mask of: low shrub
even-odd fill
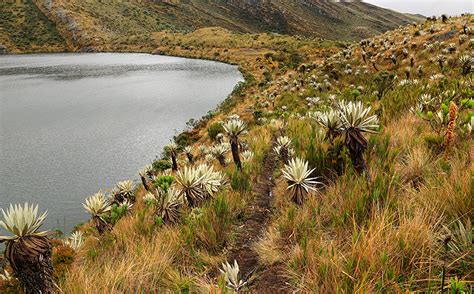
[[[159,171],[164,171],[171,168],[172,166],[171,162],[169,160],[165,159],[161,159],[154,161],[152,164],[154,170]]]
[[[211,253],[216,254],[226,246],[231,236],[232,232],[231,227],[237,216],[237,211],[235,205],[231,204],[225,196],[220,195],[200,209],[194,209],[185,221],[185,225],[182,232],[183,232],[186,242],[191,248],[200,249],[204,249]]]
[[[52,253],[52,261],[54,270],[53,274],[56,280],[63,279],[69,270],[71,266],[75,259],[76,253],[72,248],[61,243],[60,245],[54,247]]]
[[[224,133],[225,131],[221,123],[215,122],[217,123],[212,123],[207,129],[208,135],[212,140],[216,140],[217,135],[220,133]]]
[[[165,175],[164,176],[160,176],[155,179],[153,183],[153,185],[157,188],[159,188],[165,191],[165,192],[168,191],[169,187],[170,187],[174,180],[174,178],[173,176]]]

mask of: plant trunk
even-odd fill
[[[145,178],[146,177],[141,177],[141,180],[143,185],[145,189],[145,190],[149,192],[150,191],[148,185],[147,186],[147,182]]]
[[[377,71],[379,71],[375,63],[372,63],[373,68]]]
[[[367,171],[367,166],[364,158],[364,154],[368,144],[367,141],[362,134],[358,131],[353,129],[347,131],[345,143],[348,148],[350,153],[350,157],[353,164],[355,170],[360,174]]]
[[[448,245],[451,240],[451,236],[447,235],[449,236],[446,236],[443,243],[444,243],[444,252],[443,261],[442,272],[441,289],[441,293],[445,293],[444,289],[446,274],[447,264],[446,255],[448,251],[449,248]]]
[[[14,275],[20,282],[26,294],[46,294],[55,293],[55,284],[53,280],[53,270],[51,258],[51,243],[47,237],[35,236],[24,236],[18,241],[11,241],[7,243],[5,255],[13,270]]]
[[[284,164],[287,165],[289,161],[289,153],[287,148],[286,147],[282,147],[280,153],[281,153],[281,157],[283,161]]]
[[[218,156],[217,158],[221,166],[221,167],[225,168],[227,164],[226,165],[225,157],[223,156]]]
[[[178,170],[177,159],[176,161],[176,156],[173,152],[173,154],[171,154],[172,162],[172,170],[176,172]]]
[[[195,201],[194,201],[193,197],[190,197],[189,192],[185,192],[185,196],[188,203],[190,207],[195,207],[196,205]]]
[[[364,158],[363,153],[358,151],[349,149],[350,153],[351,160],[353,164],[355,170],[360,174],[367,171],[367,166]]]
[[[187,157],[190,164],[193,164],[194,163],[194,159],[192,154],[187,154]]]
[[[294,186],[291,190],[291,199],[294,203],[298,205],[302,205],[303,204],[305,199],[306,199],[307,193],[305,189],[300,186]],[[288,186],[289,185],[292,183],[288,182]]]
[[[238,142],[237,138],[231,138],[230,142],[233,159],[235,164],[239,170],[242,170],[242,167],[240,158],[239,153]]]
[[[93,219],[94,226],[95,226],[99,234],[99,235],[103,235],[109,228],[108,224],[103,220],[99,217],[98,216],[94,216]]]

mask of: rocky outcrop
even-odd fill
[[[76,21],[72,15],[67,11],[61,7],[53,5],[53,0],[37,0],[32,2],[34,2],[40,11],[52,21],[64,39],[69,43],[69,47],[76,48],[81,47],[81,31]]]
[[[0,55],[8,54],[9,52],[9,51],[6,46],[5,46],[1,44],[0,45]]]

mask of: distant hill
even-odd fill
[[[221,27],[232,31],[249,33],[270,32],[339,40],[356,40],[375,35],[405,24],[420,20],[418,16],[409,15],[378,7],[361,1],[339,2],[324,0],[235,0],[231,1],[187,0],[134,0],[124,1],[102,0],[72,0],[64,1],[42,0],[28,0],[6,4],[4,0],[1,5],[2,13],[2,37],[0,41],[4,45],[22,48],[24,43],[30,41],[28,36],[22,36],[20,32],[31,29],[41,22],[41,27],[49,30],[34,33],[42,36],[44,42],[54,44],[59,38],[57,32],[69,42],[69,46],[82,47],[105,42],[126,36],[148,33],[165,30],[185,32],[205,27]],[[21,18],[16,18],[11,16],[16,11],[29,11]],[[41,12],[47,16],[46,20],[41,16]],[[10,17],[5,18],[3,13]]]

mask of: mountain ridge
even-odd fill
[[[17,11],[21,10],[42,13],[47,19],[38,15],[51,28],[51,32],[42,32],[45,36],[60,34],[64,40],[62,44],[74,51],[87,47],[109,43],[117,39],[123,39],[130,36],[148,34],[167,30],[175,32],[189,32],[208,27],[219,27],[240,33],[271,33],[297,35],[312,38],[319,38],[342,41],[355,41],[379,34],[397,27],[421,20],[421,17],[400,13],[360,1],[352,2],[337,2],[322,0],[309,0],[291,1],[275,0],[271,1],[261,0],[212,1],[198,0],[176,1],[166,0],[124,1],[78,1],[29,0],[13,4],[0,3],[4,15],[11,12],[9,18],[3,18],[1,44],[14,52],[27,52],[29,48],[14,38],[26,27],[31,30],[40,20],[25,18],[21,26],[18,22],[21,18],[12,19],[12,16],[18,16]],[[55,48],[55,52],[62,48]]]

